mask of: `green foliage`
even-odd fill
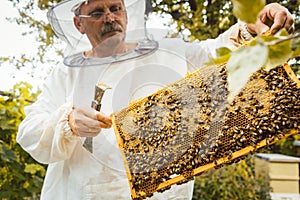
[[[232,15],[232,6],[230,1],[226,0],[188,0],[190,1],[182,0],[169,0],[165,1],[157,0],[153,0],[153,7],[154,12],[162,14],[167,14],[171,15],[174,21],[177,25],[177,29],[180,34],[187,29],[190,33],[190,40],[203,40],[209,38],[214,38],[226,30],[232,25],[236,22],[236,18]]]
[[[290,65],[292,69],[295,73],[296,74],[300,76],[300,63],[294,63],[290,64]]]
[[[255,38],[247,45],[241,47],[233,52],[223,47],[217,50],[217,58],[212,58],[208,64],[219,64],[227,62],[227,71],[229,83],[228,88],[230,93],[228,100],[230,101],[232,97],[238,94],[239,92],[247,82],[248,77],[254,72],[264,67],[266,70],[270,70],[279,65],[283,64],[292,58],[300,56],[298,50],[300,47],[300,42],[298,41],[300,37],[300,33],[293,35],[289,35],[285,29],[283,29],[275,35],[259,35]]]
[[[292,156],[298,156],[295,148],[293,143],[295,142],[293,141],[300,141],[300,135],[298,134],[299,135],[294,135],[285,139],[282,140],[278,142],[271,146],[267,152],[270,153],[277,153]]]
[[[274,68],[279,65],[281,65],[296,57],[300,56],[299,52],[300,44],[299,40],[300,36],[300,33],[290,36],[284,28],[275,35],[259,35],[255,38],[247,45],[245,45],[233,52],[229,50],[224,51],[224,47],[217,50],[217,56],[221,56],[216,58],[212,58],[207,64],[219,64],[227,62],[227,67],[228,81],[229,83],[228,88],[230,93],[228,98],[229,102],[233,97],[239,93],[239,92],[247,82],[248,77],[254,72],[262,68],[269,70]],[[218,52],[222,52],[221,54]]]
[[[227,0],[163,0],[153,0],[154,12],[161,14],[170,14],[177,25],[178,32],[181,33],[187,29],[190,33],[190,40],[201,40],[210,38],[214,38],[225,31],[238,20],[236,18],[233,14],[233,6],[231,1]],[[247,10],[239,15],[241,19],[248,21],[247,18],[251,16],[251,18],[256,15],[257,9],[261,8],[263,1],[261,0],[250,1],[240,0],[235,0],[232,2],[240,2],[240,8],[243,10]],[[295,17],[295,30],[300,30],[300,14],[299,10],[300,6],[300,1],[294,0],[267,0],[266,3],[276,2],[286,7]],[[257,8],[255,9],[249,9],[251,8]]]
[[[265,0],[251,0],[253,1],[245,0],[231,0],[233,4],[233,14],[239,19],[247,23],[255,23],[258,17],[259,12],[262,10],[265,5]]]
[[[44,12],[44,15],[46,15],[46,11],[54,4],[60,1],[53,0],[49,1],[41,0],[37,1],[33,0],[27,0],[23,1],[15,0],[5,0],[12,2],[14,8],[18,10],[19,14],[19,17],[12,18],[8,19],[11,23],[16,23],[21,26],[24,25],[29,28],[28,31],[24,31],[22,34],[23,36],[35,34],[36,36],[36,44],[38,44],[33,55],[29,55],[25,52],[24,54],[20,55],[16,55],[9,58],[9,59],[0,57],[0,62],[9,62],[12,66],[16,66],[17,70],[25,66],[30,68],[35,69],[45,63],[56,65],[58,60],[53,60],[53,55],[49,58],[44,55],[51,54],[53,50],[58,56],[61,56],[63,50],[56,46],[55,43],[59,43],[56,38],[48,21],[43,20],[39,17],[37,17],[40,12]]]
[[[295,57],[300,56],[300,38],[297,38],[291,41],[291,50],[295,53],[293,53],[292,57]]]
[[[228,100],[230,100],[236,95],[237,95],[247,82],[249,76],[256,71],[262,67],[267,60],[268,56],[268,48],[265,46],[258,43],[257,45],[247,47],[243,47],[232,53],[227,64],[228,82],[228,89],[230,93],[229,94]],[[247,62],[244,61],[247,60]]]
[[[243,199],[252,200],[256,200],[260,199],[267,200],[271,200],[270,193],[272,189],[269,184],[268,175],[263,173],[257,174],[255,172],[255,166],[254,159],[250,156],[246,159],[237,164],[233,164],[219,169],[210,171],[197,177],[195,183],[194,189],[193,200],[245,200]]]
[[[31,158],[31,156],[24,151],[16,142],[16,136],[20,122],[24,119],[24,107],[35,101],[38,92],[33,92],[32,87],[28,84],[24,82],[20,82],[14,86],[12,90],[8,92],[0,92],[0,192],[0,199],[22,199],[26,197],[37,197],[40,192],[44,175],[45,177],[45,167],[39,164]]]

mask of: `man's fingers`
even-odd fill
[[[293,27],[294,21],[294,19],[292,17],[288,16],[287,15],[284,19],[284,14],[282,14],[281,18],[277,17],[278,18],[275,18],[274,22],[271,28],[271,33],[274,34],[280,30],[284,28],[285,29],[289,32],[287,33],[292,33],[294,30],[294,25]]]
[[[105,129],[111,128],[112,124],[110,124],[104,123],[100,121],[99,123],[101,128],[107,128]]]
[[[294,20],[292,14],[285,8],[279,4],[277,3],[273,3],[266,5],[262,11],[260,13],[257,21],[254,27],[254,24],[248,24],[247,26],[250,33],[262,34],[268,30],[270,30],[272,35],[273,35],[280,30],[284,28],[291,34],[294,30]]]
[[[270,29],[270,27],[261,21],[260,20],[255,24],[256,26],[256,32],[259,32],[257,33],[262,34],[266,32]]]
[[[77,112],[79,114],[81,114],[89,118],[100,121],[101,122],[101,127],[104,128],[108,127],[110,128],[112,124],[111,118],[107,116],[101,112],[95,110],[90,108],[86,108],[88,109],[78,109]]]
[[[287,14],[284,12],[278,12],[274,17],[274,21],[271,27],[271,33],[274,34],[280,30],[280,29],[285,28],[285,26],[287,19]]]
[[[75,134],[80,136],[83,137],[92,137],[97,136],[100,132],[102,127],[103,128],[111,128],[112,124],[111,118],[107,116],[102,113],[90,108],[74,108],[74,109],[69,116],[69,123],[72,130]]]
[[[82,135],[82,133],[88,133],[92,135],[93,136],[97,135],[101,130],[101,127],[98,120],[93,119],[85,116],[83,116],[83,117],[77,120],[75,126],[77,127],[77,131]]]
[[[294,25],[294,20],[295,19],[291,18],[288,17],[285,24],[285,28],[288,32],[289,33],[293,33],[295,28]]]
[[[96,112],[95,117],[96,115],[97,121],[98,119],[102,128],[110,128],[112,124],[112,122],[111,118],[107,116],[100,112]]]
[[[79,108],[76,107],[74,110],[74,114],[79,116],[80,115],[88,117],[88,118],[97,119],[95,115],[95,112],[97,112],[93,109],[89,107]]]

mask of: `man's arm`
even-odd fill
[[[271,33],[274,34],[281,29],[284,28],[290,33],[294,31],[294,20],[290,12],[284,7],[277,3],[272,3],[265,6],[263,10],[260,13],[256,24],[247,24],[240,21],[236,24],[231,27],[226,31],[214,39],[209,39],[202,41],[199,43],[194,43],[188,48],[186,52],[186,56],[188,63],[193,65],[197,67],[202,67],[209,58],[209,56],[216,57],[216,49],[222,47],[226,47],[230,49],[234,49],[240,45],[246,40],[251,40],[258,30],[261,33],[271,29]]]
[[[40,162],[48,164],[54,162],[64,160],[70,157],[76,145],[80,141],[79,136],[73,135],[68,124],[68,116],[72,109],[72,104],[66,102],[67,93],[66,92],[68,76],[60,67],[56,67],[49,78],[45,82],[42,89],[42,92],[35,103],[25,108],[26,117],[19,126],[19,131],[17,137],[17,141],[22,147],[26,151],[35,159]]]

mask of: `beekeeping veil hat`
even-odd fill
[[[128,21],[126,35],[126,41],[131,42],[135,41],[138,45],[135,49],[123,55],[101,58],[95,58],[93,59],[84,57],[82,53],[83,52],[91,49],[92,47],[86,35],[79,32],[73,23],[74,11],[84,3],[88,3],[88,0],[63,0],[63,1],[54,6],[48,11],[47,16],[52,28],[57,36],[67,43],[67,47],[65,51],[65,56],[64,63],[69,66],[85,66],[106,63],[111,63],[125,60],[138,57],[154,51],[158,46],[157,42],[153,41],[148,35],[145,28],[145,20],[146,0],[124,0],[127,13]]]

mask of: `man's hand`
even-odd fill
[[[91,108],[87,108],[83,109],[79,108],[74,108],[72,112],[70,113],[68,118],[69,120],[69,124],[71,129],[74,134],[83,137],[93,137],[97,136],[100,132],[102,127],[103,128],[111,128],[112,124],[112,122],[110,118],[102,113],[95,110]]]
[[[264,33],[269,30],[271,31],[271,34],[275,34],[277,32],[281,29],[284,28],[291,34],[294,30],[294,20],[290,12],[284,7],[277,3],[272,3],[267,5],[266,5],[259,15],[256,24],[247,24],[247,28],[250,33],[253,34],[259,34]]]

